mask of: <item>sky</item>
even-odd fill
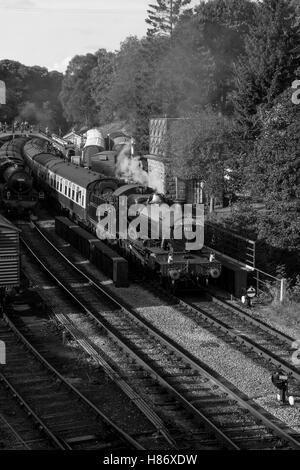
[[[154,0],[18,0],[0,0],[0,59],[7,59],[16,60],[26,65],[37,65],[44,66],[51,70],[56,70],[64,72],[70,59],[77,54],[85,54],[89,52],[94,52],[100,48],[105,48],[109,50],[117,50],[124,39],[132,34],[141,37],[146,34],[147,26],[145,20],[149,3],[156,3]],[[191,6],[196,4],[200,1],[192,0]]]

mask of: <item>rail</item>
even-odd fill
[[[181,404],[198,418],[202,424],[204,423],[219,440],[225,444],[227,448],[238,450],[238,446],[227,436],[209,419],[199,410],[190,403],[173,387],[162,377],[155,370],[130,348],[124,342],[116,331],[114,331],[105,323],[98,318],[56,277],[38,257],[23,239],[22,242],[26,248],[49,275],[73,300],[78,305],[107,333],[109,337],[113,339],[117,344],[121,344],[122,349],[133,358],[140,365],[152,375],[163,387],[171,392],[178,400]],[[135,319],[141,325],[145,326],[141,319],[137,319],[134,313],[128,309],[129,308],[97,284],[85,274],[58,250],[44,234],[39,229],[35,224],[35,227],[42,236],[63,259],[79,274],[83,277],[104,296],[111,302],[129,315],[131,319]],[[159,336],[155,333],[157,337]]]
[[[253,402],[242,392],[238,390],[225,379],[184,349],[174,341],[164,334],[133,310],[127,303],[120,299],[117,295],[113,295],[106,290],[104,286],[101,286],[96,283],[80,269],[71,262],[43,233],[35,224],[35,228],[46,241],[59,255],[63,259],[83,278],[106,298],[120,309],[125,312],[127,316],[156,339],[173,353],[189,364],[191,368],[212,381],[240,405],[251,413],[251,415],[261,422],[268,428],[273,430],[276,435],[288,442],[293,448],[300,449],[300,442],[293,438],[290,433],[277,424],[266,415],[268,414]],[[199,410],[192,405],[166,382],[163,378],[158,375],[157,371],[153,370],[124,343],[121,347],[137,360],[145,369],[150,371],[163,386],[171,391],[183,405],[195,410],[202,421],[206,422],[207,426],[217,435],[222,442],[226,443],[229,448],[237,448],[236,444],[218,428],[204,416],[199,415]],[[104,322],[97,317],[68,289],[63,284],[41,261],[35,253],[28,247],[37,261],[44,267],[49,274],[71,297],[79,305],[95,320],[105,329],[109,335],[114,337],[117,342],[122,342],[122,340],[116,332],[111,331]]]
[[[43,365],[61,382],[79,398],[79,400],[86,404],[87,406],[95,412],[95,414],[120,436],[126,441],[134,448],[140,450],[144,450],[143,446],[141,446],[138,442],[122,429],[112,421],[100,410],[86,397],[78,390],[55,369],[32,345],[24,336],[18,329],[13,322],[9,319],[4,312],[4,319],[11,329],[17,336],[25,346],[40,362]],[[63,446],[68,446],[65,442]],[[62,446],[61,442],[59,446]]]

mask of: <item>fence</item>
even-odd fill
[[[240,262],[244,267],[248,268],[248,285],[252,283],[256,288],[257,297],[265,297],[269,300],[279,301],[282,302],[286,295],[286,280],[283,278],[279,279],[255,267],[256,246],[255,241],[246,238],[236,234],[214,223],[206,221],[204,227],[204,242],[207,247],[233,259]]]
[[[286,279],[282,278],[278,278],[256,268],[255,268],[253,272],[253,279],[256,285],[256,290],[258,298],[261,296],[269,298],[269,300],[279,301],[281,302],[285,299],[286,293]]]
[[[206,246],[223,254],[230,257],[251,268],[255,268],[255,242],[242,236],[236,234],[218,225],[208,221],[206,221],[204,225],[204,238]]]

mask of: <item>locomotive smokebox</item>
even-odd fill
[[[28,193],[32,188],[32,179],[29,174],[22,169],[17,170],[13,167],[9,167],[6,171],[4,175],[4,179],[6,180],[8,189],[15,193],[22,194]]]

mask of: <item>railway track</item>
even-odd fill
[[[300,444],[283,424],[274,419],[242,393],[236,389],[224,379],[144,320],[127,305],[107,292],[104,287],[98,285],[63,256],[37,227],[33,230],[26,229],[23,236],[26,248],[49,275],[85,312],[86,316],[93,320],[99,331],[104,331],[115,344],[118,349],[126,353],[131,360],[150,376],[155,378],[157,392],[159,400],[167,391],[168,401],[174,412],[178,407],[192,417],[193,423],[198,423],[198,433],[194,430],[194,440],[206,444],[208,448],[224,447],[235,449],[261,448],[270,449],[279,447],[300,449]],[[161,406],[166,405],[164,398]]]
[[[26,271],[31,279],[40,285],[45,285],[51,293],[50,297],[55,295],[57,307],[52,309],[56,318],[64,328],[96,362],[107,371],[109,376],[116,379],[118,385],[123,385],[132,392],[128,395],[145,414],[156,428],[158,432],[165,440],[165,446],[176,448],[178,441],[180,448],[193,448],[194,439],[199,438],[199,425],[191,426],[191,417],[177,410],[176,405],[166,394],[146,370],[141,368],[141,364],[125,351],[112,337],[103,342],[105,332],[98,321],[95,325],[96,329],[94,333],[91,328],[93,317],[86,314],[85,308],[70,307],[61,297],[57,305],[59,293],[53,290],[53,285],[49,283],[49,279],[40,269],[35,271],[33,267],[29,267],[25,260]],[[214,449],[219,446],[215,438],[211,438],[204,430],[201,434],[202,441],[201,448]],[[165,409],[161,419],[149,404],[153,401],[156,407]],[[90,340],[96,335],[102,340],[98,345]],[[109,308],[101,299],[100,308]],[[107,364],[107,355],[111,360],[111,364]],[[119,370],[113,367],[117,361]],[[63,312],[72,311],[71,315]],[[143,410],[145,402],[148,407]],[[77,328],[80,321],[80,330]],[[64,270],[66,280],[66,270]],[[110,304],[110,308],[115,306]],[[78,282],[74,284],[79,286]]]
[[[73,305],[71,314],[68,313],[68,305],[59,299],[59,305],[58,309],[52,308],[48,306],[48,312],[52,314],[51,317],[57,320],[59,329],[64,331],[67,335],[68,340],[74,340],[86,354],[89,361],[92,360],[94,365],[101,368],[110,379],[127,395],[134,405],[133,408],[137,407],[146,417],[153,426],[153,428],[144,427],[138,440],[144,442],[147,448],[157,449],[176,448],[176,444],[170,435],[163,422],[151,408],[146,400],[131,387],[123,377],[107,360],[106,348],[101,343],[101,347],[96,347],[91,338],[91,330],[84,314]],[[47,319],[35,320],[31,320],[30,324],[24,323],[22,319],[17,316],[13,316],[13,322],[23,334],[26,338],[30,337],[30,342],[44,355],[49,362],[57,364],[57,366],[65,368],[65,361],[62,366],[56,355],[49,351],[49,344],[44,342],[45,329],[48,331]],[[97,401],[102,406],[102,397],[93,391],[94,388],[82,383],[83,393],[87,395],[96,405]],[[127,374],[131,366],[124,361],[124,367]],[[38,270],[39,282],[43,281],[43,273]],[[89,331],[85,333],[83,328],[85,324],[89,327]],[[81,323],[80,328],[75,323],[79,318]],[[56,290],[56,307],[59,295]],[[85,380],[89,380],[89,372]],[[81,359],[87,363],[81,354]],[[129,423],[131,430],[134,426]],[[41,331],[44,332],[41,338]],[[135,435],[139,435],[136,430]],[[53,289],[51,291],[53,295]]]
[[[42,449],[51,448],[51,445],[49,444],[35,427],[30,417],[24,410],[19,407],[18,403],[14,400],[1,381],[0,392],[0,404],[1,408],[0,421],[0,450],[5,450],[13,447],[16,450],[29,450],[34,447]]]
[[[0,450],[8,449],[13,447],[16,450],[31,450],[25,439],[21,435],[15,428],[3,415],[0,415],[0,434],[1,438],[0,443]]]
[[[140,444],[113,423],[54,368],[41,355],[28,341],[5,314],[4,319],[1,323],[1,338],[6,342],[7,352],[7,363],[5,367],[5,371],[1,373],[0,378],[1,385],[26,412],[47,443],[46,448],[65,450],[82,449],[143,449]],[[28,444],[36,448],[40,445],[36,440]]]
[[[200,323],[210,323],[220,331],[229,337],[234,339],[246,348],[251,350],[267,360],[276,366],[280,366],[289,376],[300,382],[300,368],[293,364],[292,360],[293,350],[292,345],[295,340],[282,332],[267,324],[261,320],[255,318],[242,309],[237,308],[222,300],[212,295],[211,300],[199,302],[199,299],[189,297],[185,299],[180,298],[180,304],[182,308],[188,310],[192,315],[194,320]]]
[[[200,326],[206,328],[211,327],[213,333],[225,340],[235,341],[239,346],[240,351],[243,346],[246,353],[256,354],[275,366],[279,366],[293,379],[295,383],[300,383],[300,367],[293,364],[292,357],[294,350],[292,346],[295,339],[269,325],[262,320],[256,318],[242,308],[237,307],[222,299],[214,295],[211,291],[207,291],[207,297],[199,299],[196,295],[175,296],[166,291],[155,283],[152,283],[151,290],[176,304],[176,308],[186,315],[187,315]],[[149,284],[145,287],[143,283],[143,287],[149,288]]]

